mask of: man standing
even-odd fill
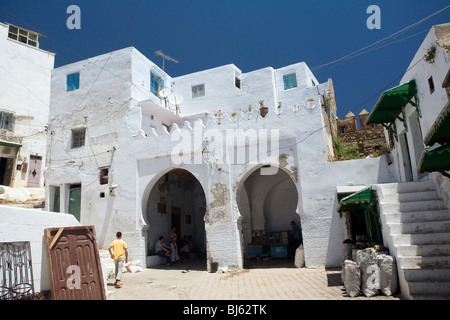
[[[127,247],[126,243],[122,239],[122,233],[117,231],[116,235],[117,239],[111,243],[108,249],[112,259],[114,259],[115,267],[115,288],[122,288],[120,283],[122,275],[122,271],[124,264],[128,262],[128,254]],[[114,249],[112,254],[111,249]]]

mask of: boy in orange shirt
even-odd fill
[[[114,259],[115,267],[115,280],[116,278],[115,284],[116,288],[122,288],[120,283],[122,275],[123,264],[128,262],[128,254],[127,247],[126,243],[122,239],[122,233],[117,231],[116,235],[117,239],[112,242],[108,248],[110,254],[112,259]],[[111,249],[114,249],[112,254]]]

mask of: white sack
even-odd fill
[[[391,256],[384,254],[380,254],[382,255],[378,255],[378,264],[380,272],[380,288],[382,293],[387,296],[391,296],[397,292],[398,284],[397,268],[395,259]]]
[[[344,279],[344,286],[348,295],[351,297],[359,296],[360,290],[361,276],[360,269],[356,262],[349,260],[345,260],[344,263],[344,270],[345,274]]]
[[[297,268],[300,268],[305,266],[304,251],[303,245],[300,245],[296,250],[294,264]]]
[[[357,253],[357,262],[361,269],[361,290],[363,294],[367,297],[374,296],[378,294],[380,286],[380,277],[376,251],[372,247],[364,250],[359,250]]]

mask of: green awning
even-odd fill
[[[367,187],[367,188],[349,195],[343,198],[339,202],[337,210],[340,212],[345,211],[351,211],[352,209],[359,208],[363,204],[367,205],[371,205],[377,201],[377,198],[371,187]]]
[[[444,108],[439,115],[431,128],[427,134],[424,140],[425,145],[431,146],[437,143],[442,145],[450,142],[450,101]]]
[[[450,170],[450,143],[447,144],[432,150],[424,150],[420,159],[418,167],[418,171],[422,173],[425,172],[439,172],[446,171]]]
[[[377,207],[377,197],[375,193],[372,189],[372,187],[368,187],[340,199],[337,210],[341,214],[346,211],[355,214],[363,220],[366,227],[367,236],[369,237],[370,241],[374,241],[379,244],[383,244],[380,216]]]
[[[19,148],[23,146],[22,145],[18,143],[11,142],[5,141],[0,140],[0,146],[15,147]]]
[[[384,92],[379,99],[373,109],[370,113],[366,121],[366,124],[386,124],[391,123],[398,119],[400,114],[405,106],[409,103],[417,107],[417,103],[412,101],[412,98],[415,97],[416,91],[416,84],[414,79],[409,82],[398,86]]]

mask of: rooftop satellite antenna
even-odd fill
[[[165,54],[160,50],[159,50],[155,52],[155,54],[161,56],[163,59],[163,66],[162,70],[164,71],[165,65],[165,60],[169,60],[175,62],[175,63],[179,63],[179,61],[169,56],[168,56]]]
[[[176,106],[176,114],[178,115],[180,112],[179,106],[183,101],[183,97],[181,95],[175,94],[170,96],[169,95],[169,99],[168,97],[170,103]]]
[[[164,99],[165,103],[165,107],[167,108],[167,100],[168,100],[167,98],[170,94],[170,90],[167,88],[163,88],[163,89],[159,91],[159,96]]]

